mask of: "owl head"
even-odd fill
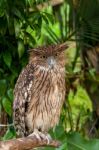
[[[30,56],[29,62],[31,62],[35,64],[39,64],[38,65],[52,69],[56,67],[60,67],[58,66],[64,67],[65,65],[65,56],[64,52],[68,47],[66,43],[62,43],[64,44],[52,45],[41,47],[36,48],[29,50]]]

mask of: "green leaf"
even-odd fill
[[[92,111],[92,103],[90,98],[87,92],[83,87],[79,86],[78,85],[77,92],[74,99],[76,100],[73,100],[77,103],[81,104],[82,106],[83,104],[86,111],[88,110]]]
[[[52,15],[48,13],[44,12],[44,13],[48,19],[53,25],[54,21],[53,15]]]
[[[5,94],[7,86],[7,84],[6,80],[2,79],[4,80],[0,80],[0,96],[3,96]]]
[[[67,147],[67,143],[66,142],[64,143],[58,148],[55,149],[57,150],[68,150]]]
[[[88,140],[83,138],[79,133],[69,133],[68,135],[67,133],[67,137],[68,149],[71,150],[99,150],[99,140],[97,139]]]
[[[48,18],[44,15],[42,15],[42,17],[46,24],[49,24],[49,22]]]
[[[18,8],[14,7],[12,9],[13,14],[17,16],[15,17],[19,17],[18,18],[25,21],[24,12],[22,14],[22,9],[21,12]]]
[[[4,10],[2,9],[0,9],[0,17],[3,17],[4,15]]]
[[[10,68],[12,60],[12,56],[11,56],[10,52],[6,51],[7,52],[3,53],[3,59],[6,65]]]
[[[10,129],[9,128],[3,138],[3,140],[8,140],[13,138],[14,137],[16,136],[14,135],[13,132],[12,133]]]
[[[39,11],[32,11],[34,12],[30,12],[28,18],[29,24],[35,25],[33,24],[37,23],[35,22],[38,21],[40,17],[41,19],[41,15]]]
[[[0,8],[3,7],[4,3],[4,1],[2,0],[0,0]]]
[[[12,108],[11,103],[7,97],[3,97],[2,102],[3,107],[7,114],[10,116],[12,115]]]
[[[0,32],[3,36],[6,32],[7,26],[7,22],[5,18],[1,17],[0,18]]]
[[[84,88],[79,85],[78,85],[76,94],[74,95],[73,96],[73,92],[71,89],[69,95],[68,96],[69,102],[72,108],[74,109],[74,107],[76,107],[76,111],[79,110],[80,107],[83,107],[83,111],[86,111],[86,113],[88,109],[91,113],[92,111],[92,103],[90,98],[88,94]]]
[[[9,89],[7,92],[7,94],[9,98],[11,101],[12,103],[13,99],[13,89]]]
[[[20,59],[23,55],[25,50],[24,43],[22,39],[19,39],[18,42],[18,51],[19,57]]]
[[[68,95],[69,108],[68,108],[70,112],[69,118],[70,116],[71,120],[71,124],[74,126],[72,126],[73,130],[77,129],[79,130],[83,129],[83,126],[85,122],[86,122],[89,117],[89,120],[92,114],[92,111],[93,109],[91,100],[87,92],[83,87],[78,84],[77,89],[77,91],[75,92],[71,89]],[[68,128],[71,128],[71,126],[69,123],[68,125],[69,120],[67,119],[68,121],[67,121]]]
[[[59,126],[56,126],[54,134],[54,138],[61,140],[63,140],[65,135],[64,129],[62,125],[57,125]]]
[[[1,67],[0,69],[0,73],[4,73],[4,71]]]
[[[26,36],[27,42],[29,42],[30,45],[32,42],[32,47],[36,42],[34,38],[30,33],[26,32],[24,32],[25,36]]]
[[[27,4],[28,2],[31,7],[33,6],[33,0],[26,0]]]
[[[21,31],[21,27],[20,23],[18,19],[14,19],[15,34],[17,38],[18,37]]]

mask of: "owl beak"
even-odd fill
[[[52,56],[51,56],[47,58],[47,62],[50,67],[53,68],[56,63],[56,61],[54,57]]]

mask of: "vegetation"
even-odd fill
[[[52,44],[52,43],[56,44],[61,42],[65,42],[70,43],[70,48],[66,52],[66,80],[67,94],[66,101],[63,108],[61,116],[59,125],[53,130],[49,131],[54,139],[58,139],[62,141],[62,145],[59,150],[99,150],[99,139],[98,141],[99,133],[99,91],[98,93],[99,85],[99,28],[99,0],[90,0],[90,2],[85,0],[68,0],[60,1],[36,0],[24,0],[20,1],[16,0],[0,0],[0,136],[1,140],[5,140],[10,139],[15,137],[15,132],[13,127],[12,116],[13,90],[16,81],[21,70],[26,64],[28,60],[28,49],[42,45]],[[46,150],[52,150],[52,148],[46,148]]]

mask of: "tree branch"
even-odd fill
[[[5,141],[1,141],[0,144],[0,150],[29,150],[33,148],[40,147],[48,146],[55,147],[55,148],[60,146],[60,142],[58,141],[52,140],[48,145],[47,141],[42,139],[43,140],[38,140],[35,135],[34,136],[30,136],[23,138],[13,139]]]
[[[49,0],[47,4],[47,2],[37,5],[37,8],[40,10],[44,8],[48,7],[49,3],[51,6],[54,6],[62,4],[64,1],[65,0],[50,0],[50,2]]]

